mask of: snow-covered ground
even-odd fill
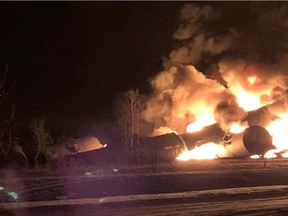
[[[288,211],[287,201],[288,197],[288,185],[281,185],[277,186],[265,186],[209,190],[174,193],[151,194],[139,195],[115,196],[111,197],[91,198],[43,201],[11,203],[0,204],[0,208],[10,209],[10,211],[24,216],[33,215],[51,215],[55,214],[60,216],[69,213],[73,215],[84,215],[88,216],[97,215],[170,215],[235,215],[286,215]]]
[[[265,168],[262,160],[230,160],[198,161],[175,164],[169,167],[162,166],[157,173],[149,172],[143,168],[134,170],[115,168],[108,170],[103,169],[100,176],[99,170],[83,170],[79,173],[72,173],[64,175],[44,175],[34,172],[28,173],[2,172],[0,179],[0,215],[22,215],[26,216],[35,215],[125,215],[195,215],[251,215],[288,215],[287,199],[288,195],[288,160],[269,160]]]

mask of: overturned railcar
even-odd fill
[[[50,157],[53,159],[59,159],[67,157],[77,156],[86,153],[99,151],[107,147],[107,144],[102,144],[99,139],[94,136],[90,135],[84,137],[76,139],[72,139],[62,144],[62,146],[52,152]]]
[[[206,143],[211,142],[217,143],[222,139],[225,134],[225,133],[220,127],[218,124],[213,124],[205,127],[200,131],[189,133],[187,133],[179,135],[179,136],[184,142],[189,151],[193,149],[197,146],[199,146]]]
[[[219,157],[224,158],[237,157],[235,158],[248,157],[254,155],[264,156],[266,152],[270,150],[275,148],[272,143],[272,138],[266,129],[258,125],[254,125],[249,127],[244,131],[244,132],[236,134],[226,134],[223,138],[219,143],[225,146],[225,150]]]
[[[141,162],[151,162],[155,163],[159,161],[168,161],[175,160],[176,157],[186,149],[185,143],[184,142],[181,138],[181,137],[174,133],[169,133],[163,135],[151,137],[147,137],[140,140],[139,144],[137,147],[138,156],[138,160]]]
[[[262,157],[268,151],[275,148],[272,144],[272,138],[268,132],[264,127],[257,125],[253,125],[247,128],[244,132],[235,134],[224,132],[217,123],[204,128],[200,131],[178,135],[174,133],[151,137],[146,138],[141,141],[139,145],[139,155],[151,161],[172,161],[186,149],[191,150],[198,146],[198,147],[209,142],[213,142],[224,146],[225,151],[219,155],[219,158],[230,158],[235,157],[237,158],[248,157],[256,154]]]
[[[286,103],[283,101],[278,101],[260,108],[259,109],[248,112],[244,119],[242,119],[242,123],[243,122],[247,121],[249,126],[256,125],[264,127],[266,127],[273,121],[278,118],[280,117],[278,116],[284,113],[287,113],[288,109],[287,111]]]
[[[248,157],[256,154],[262,156],[268,151],[275,148],[272,144],[272,138],[269,133],[264,127],[257,125],[253,125],[244,130],[242,133],[229,133],[225,132],[220,128],[218,124],[212,124],[214,125],[207,126],[202,130],[197,132],[184,134],[180,135],[185,144],[189,150],[207,143],[212,142],[216,143],[220,145],[224,145],[225,151],[219,156],[224,158],[229,157]]]

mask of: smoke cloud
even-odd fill
[[[209,113],[213,114],[216,110],[215,109],[221,101],[234,101],[235,99],[233,95],[225,88],[216,81],[211,79],[206,78],[204,74],[200,72],[194,67],[191,65],[184,66],[172,67],[169,70],[159,73],[151,82],[154,93],[152,97],[148,100],[146,107],[147,107],[143,114],[144,119],[155,124],[155,128],[159,128],[165,126],[178,132],[184,132],[187,125],[195,120],[197,116],[203,114],[203,109]]]
[[[153,93],[147,103],[147,107],[143,114],[145,120],[154,123],[155,127],[168,127],[179,132],[183,132],[188,124],[192,122],[202,113],[204,108],[214,115],[216,121],[224,128],[228,127],[231,122],[240,120],[245,114],[237,102],[235,95],[239,87],[250,93],[256,92],[260,95],[261,101],[265,104],[271,103],[277,100],[286,100],[287,93],[288,47],[288,5],[284,2],[231,2],[213,3],[201,2],[203,3],[184,4],[180,11],[179,26],[173,35],[176,42],[176,47],[163,61],[164,70],[154,77],[151,82]],[[253,76],[258,77],[252,85],[248,83],[247,78]],[[203,73],[199,72],[196,68],[204,69]]]

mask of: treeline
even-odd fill
[[[44,165],[50,162],[58,156],[55,153],[60,151],[66,148],[65,144],[67,140],[72,139],[64,136],[58,138],[54,140],[51,136],[49,130],[45,124],[45,118],[36,118],[29,123],[24,131],[19,131],[15,122],[11,121],[2,132],[0,139],[0,166],[3,167],[15,166],[26,167],[34,167],[40,165]]]
[[[8,78],[8,67],[5,68],[0,79],[0,167],[6,167],[12,165],[34,167],[39,165],[48,164],[54,160],[59,160],[64,155],[54,154],[68,148],[67,143],[73,138],[64,135],[55,139],[51,135],[44,117],[34,119],[29,122],[19,124],[16,120],[17,113],[15,113],[15,103],[13,99],[13,94],[8,94],[14,90],[11,88],[17,84],[17,78]],[[114,127],[109,129],[113,140],[114,151],[118,153],[115,157],[121,155],[122,158],[128,159],[128,163],[137,164],[138,153],[138,147],[141,137],[150,135],[142,129],[146,127],[145,122],[140,116],[145,107],[145,96],[140,93],[139,89],[131,89],[121,93],[114,102]],[[111,143],[107,143],[110,148]]]

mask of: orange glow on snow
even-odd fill
[[[221,153],[225,151],[224,146],[211,142],[210,143],[204,144],[199,147],[195,147],[194,149],[189,151],[189,150],[184,151],[181,155],[176,158],[179,160],[185,161],[193,159],[197,160],[214,159],[218,157]]]
[[[264,156],[264,158],[275,158],[278,156],[274,153],[278,153],[279,151],[275,149],[270,149],[272,150],[267,151]]]
[[[272,150],[267,151],[264,156],[264,158],[268,158],[266,159],[271,158],[275,158],[277,157],[276,153],[279,153],[279,150],[275,149],[270,149]],[[258,159],[261,157],[258,155],[253,155],[251,156],[250,157],[250,158],[254,159]]]
[[[261,157],[258,155],[253,155],[249,157],[252,159],[259,159]]]

